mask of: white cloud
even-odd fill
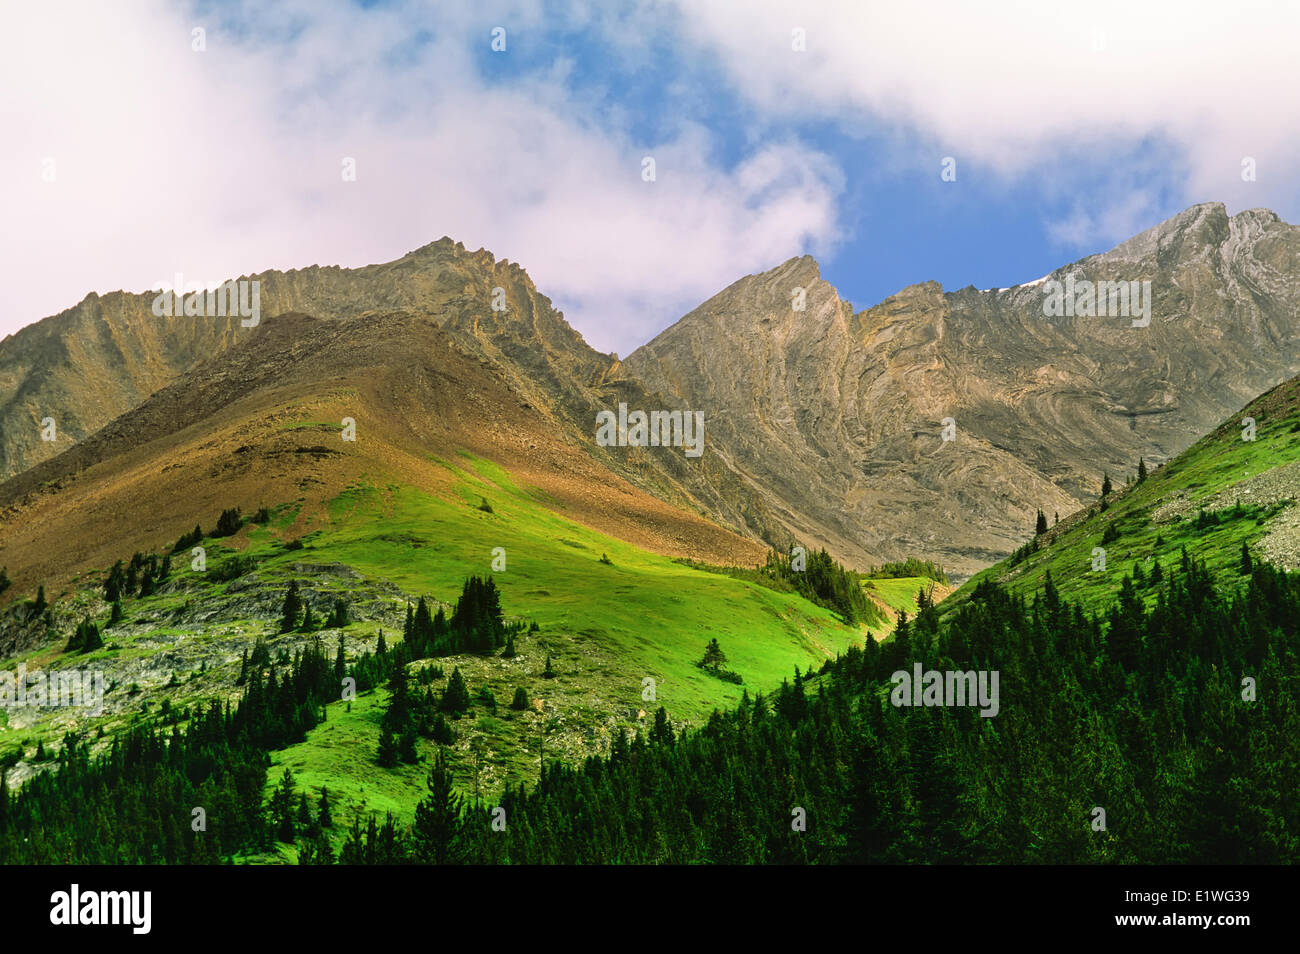
[[[206,278],[319,263],[353,266],[388,260],[445,234],[521,264],[595,347],[625,353],[735,278],[806,251],[825,255],[854,224],[839,221],[837,162],[792,138],[772,138],[773,120],[828,120],[881,135],[898,148],[842,160],[867,165],[887,187],[902,155],[957,156],[961,181],[1031,182],[1069,215],[1044,225],[1053,240],[1078,247],[1123,238],[1149,225],[1180,186],[1182,204],[1219,199],[1234,209],[1264,205],[1294,217],[1300,152],[1300,71],[1291,46],[1300,29],[1300,4],[1204,2],[1008,4],[738,1],[621,4],[399,0],[367,10],[295,0],[216,6],[238,28],[159,0],[48,0],[7,8],[0,23],[0,202],[5,289],[0,334],[70,306],[90,290],[144,289],[177,271]],[[659,141],[640,142],[618,89],[573,78],[602,52],[641,76],[656,77],[684,112],[659,118]],[[713,134],[695,123],[690,86],[716,65],[746,104],[743,154],[723,166]],[[548,48],[556,22],[599,33],[604,50],[553,47],[549,60],[517,84],[493,84],[482,77],[490,28],[505,25],[511,50]],[[1106,197],[1074,196],[1077,167],[1121,158]],[[658,61],[656,44],[672,41],[699,70],[683,74]],[[340,181],[343,156],[357,158],[358,182]],[[190,30],[207,27],[207,52],[191,52]],[[641,182],[640,158],[656,158],[658,181]],[[1244,156],[1257,160],[1258,182],[1240,181]],[[807,30],[807,53],[790,50],[793,27]],[[55,183],[40,180],[45,157],[58,163]]]
[[[731,170],[711,162],[710,134],[684,121],[662,143],[634,143],[618,122],[570,94],[567,57],[521,83],[492,86],[478,76],[469,45],[504,24],[509,43],[524,43],[543,20],[537,3],[498,4],[489,15],[468,4],[405,3],[366,12],[311,4],[247,5],[235,17],[252,29],[225,33],[220,23],[147,0],[126,6],[54,2],[8,11],[0,40],[0,78],[8,143],[0,154],[0,197],[7,223],[0,244],[8,280],[0,334],[67,307],[90,291],[143,290],[178,271],[199,279],[317,263],[353,266],[390,259],[444,235],[520,263],[595,347],[626,353],[734,278],[811,249],[824,253],[838,235],[834,200],[841,178],[829,159],[794,142],[760,144]],[[206,26],[207,52],[191,51],[191,27]],[[656,157],[657,182],[641,181],[641,156]],[[356,158],[357,182],[341,181],[341,159]],[[425,26],[435,35],[431,46],[412,45],[412,31]],[[41,181],[41,159],[57,161],[57,181]],[[597,15],[575,7],[575,23]]]
[[[1093,0],[988,4],[957,0],[899,3],[828,0],[814,4],[776,0],[679,0],[684,30],[705,54],[720,61],[736,90],[769,112],[800,119],[833,118],[851,129],[865,118],[896,124],[935,142],[935,156],[956,155],[968,176],[973,162],[995,176],[1016,177],[1032,170],[1124,152],[1148,138],[1170,145],[1178,158],[1169,176],[1181,185],[1183,202],[1225,201],[1231,209],[1270,206],[1283,213],[1296,210],[1295,170],[1300,167],[1300,61],[1294,50],[1300,30],[1300,4],[1245,0],[1227,4],[1213,0]],[[1113,213],[1089,214],[1055,228],[1060,236],[1123,238],[1104,229],[1125,219],[1122,207]],[[1242,182],[1241,161],[1246,155],[1258,159],[1258,182]],[[791,51],[791,30],[806,30],[807,53]],[[1125,196],[1117,204],[1127,208],[1141,197]]]

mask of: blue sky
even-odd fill
[[[1071,260],[1105,249],[1199,201],[1225,201],[1231,213],[1262,205],[1298,221],[1300,76],[1289,41],[1300,29],[1300,7],[1247,0],[1226,11],[1210,3],[1005,3],[741,0],[610,2],[516,0],[251,3],[142,1],[110,10],[88,0],[57,0],[12,13],[0,39],[0,74],[11,134],[0,151],[0,200],[20,226],[0,238],[14,289],[0,312],[0,334],[72,305],[90,291],[147,290],[178,271],[203,283],[273,267],[383,262],[444,235],[519,263],[595,347],[625,354],[735,279],[811,252],[843,296],[862,309],[917,281],[996,288],[1034,279]],[[941,180],[943,158],[956,159],[956,181]],[[643,156],[655,157],[655,181],[641,178]],[[340,164],[353,159],[356,181],[341,180]],[[505,30],[505,50],[492,49],[496,27]]]

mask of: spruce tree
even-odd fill
[[[272,794],[269,806],[272,824],[279,841],[291,844],[295,838],[295,801],[296,787],[289,769],[285,768],[280,782]]]
[[[296,825],[298,830],[304,832],[309,832],[314,823],[314,819],[312,815],[306,791],[300,792],[300,799],[297,812]]]
[[[111,603],[120,601],[123,587],[125,582],[123,563],[118,559],[110,570],[105,586],[105,600]]]
[[[87,619],[87,624],[84,645],[84,651],[89,652],[103,647],[104,643],[99,628],[94,622]]]
[[[416,731],[409,724],[399,737],[398,750],[398,757],[403,763],[412,764],[418,761],[418,753],[416,747]]]
[[[451,745],[455,740],[455,733],[448,722],[441,713],[438,713],[433,720],[431,731],[431,738],[437,743],[441,745]]]
[[[1144,481],[1148,475],[1144,459],[1140,456],[1137,475],[1137,481],[1140,483]]]
[[[523,687],[518,687],[515,692],[511,705],[512,710],[523,711],[528,708],[529,702],[527,693]]]
[[[1251,574],[1252,570],[1252,559],[1247,542],[1243,539],[1241,550],[1240,572],[1245,575]]]
[[[1043,511],[1040,508],[1037,513],[1037,517],[1035,533],[1037,535],[1045,534],[1048,530],[1047,520]]]
[[[446,762],[445,753],[440,750],[427,777],[428,796],[417,805],[411,832],[415,857],[420,862],[440,865],[457,863],[464,859],[465,851],[462,814],[463,798],[455,792],[451,773]]]
[[[727,657],[720,647],[717,637],[709,639],[703,658],[697,663],[697,667],[709,670],[721,670],[727,662]]]
[[[671,745],[675,739],[674,732],[664,707],[660,706],[656,712],[654,724],[649,737],[651,743]]]
[[[224,509],[218,520],[215,535],[220,537],[233,535],[239,531],[243,524],[240,508]]]
[[[323,829],[331,829],[333,824],[330,806],[330,798],[327,786],[322,786],[319,806],[317,823]]]
[[[89,652],[102,647],[103,643],[97,626],[86,616],[76,627],[74,633],[70,638],[67,647],[67,651]]]
[[[395,767],[400,759],[396,740],[391,729],[385,726],[381,730],[377,759],[377,763],[382,767],[388,768]]]
[[[334,601],[332,613],[327,623],[327,628],[342,628],[347,627],[350,623],[347,600],[341,596],[337,596]]]
[[[290,633],[298,627],[298,615],[302,608],[302,603],[299,593],[299,589],[296,580],[291,580],[283,604],[280,628],[280,633]]]
[[[459,667],[455,667],[448,681],[448,684],[442,696],[440,710],[457,716],[469,709],[471,702],[467,686],[460,672]]]
[[[1109,495],[1112,491],[1112,484],[1108,472],[1105,472],[1101,489],[1101,496],[1103,499]]]

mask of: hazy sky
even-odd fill
[[[145,290],[178,272],[205,282],[270,268],[385,262],[444,235],[520,263],[593,346],[625,354],[733,280],[810,251],[842,294],[863,308],[913,282],[936,279],[947,288],[1009,286],[1111,245],[1199,201],[1226,201],[1230,212],[1265,205],[1291,222],[1300,219],[1300,4],[1276,2],[1020,3],[728,0],[332,3],[316,0],[265,3],[42,2],[6,5],[0,37],[0,253],[5,288],[0,335],[77,303],[88,291]],[[956,159],[956,181],[942,181],[943,157]],[[356,181],[344,181],[344,158],[355,159]],[[654,157],[655,181],[643,179],[644,157]],[[1254,160],[1255,181],[1242,180],[1245,159]],[[495,29],[504,29],[505,50],[492,49]]]

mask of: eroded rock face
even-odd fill
[[[156,317],[152,311],[156,295],[115,292],[102,296],[91,294],[73,308],[26,327],[0,342],[0,480],[4,480],[71,447],[182,376],[257,333],[236,317]],[[522,269],[483,250],[474,252],[445,237],[392,262],[355,269],[316,266],[287,272],[269,271],[248,277],[259,282],[261,318],[298,312],[322,319],[345,320],[397,310],[428,313],[464,346],[490,361],[503,362],[509,383],[535,396],[567,392],[569,379],[583,380],[609,359],[591,349],[538,292]],[[42,441],[40,421],[54,418],[56,441]],[[493,288],[506,290],[505,312],[491,309]]]
[[[1220,203],[1194,207],[1112,250],[1058,270],[1036,283],[1003,290],[943,292],[935,282],[910,287],[875,307],[853,314],[807,256],[738,281],[627,358],[621,373],[706,414],[710,445],[792,536],[826,546],[854,564],[923,553],[963,575],[1004,556],[1032,532],[1036,509],[1066,515],[1097,495],[1104,470],[1121,483],[1143,457],[1158,463],[1179,452],[1261,392],[1300,371],[1300,230],[1259,209],[1229,217]],[[1151,324],[1134,328],[1131,316],[1045,317],[1048,281],[1151,281]],[[807,291],[804,312],[792,307],[799,287]],[[942,440],[945,418],[956,424],[953,441]],[[749,529],[777,543],[770,527]]]

